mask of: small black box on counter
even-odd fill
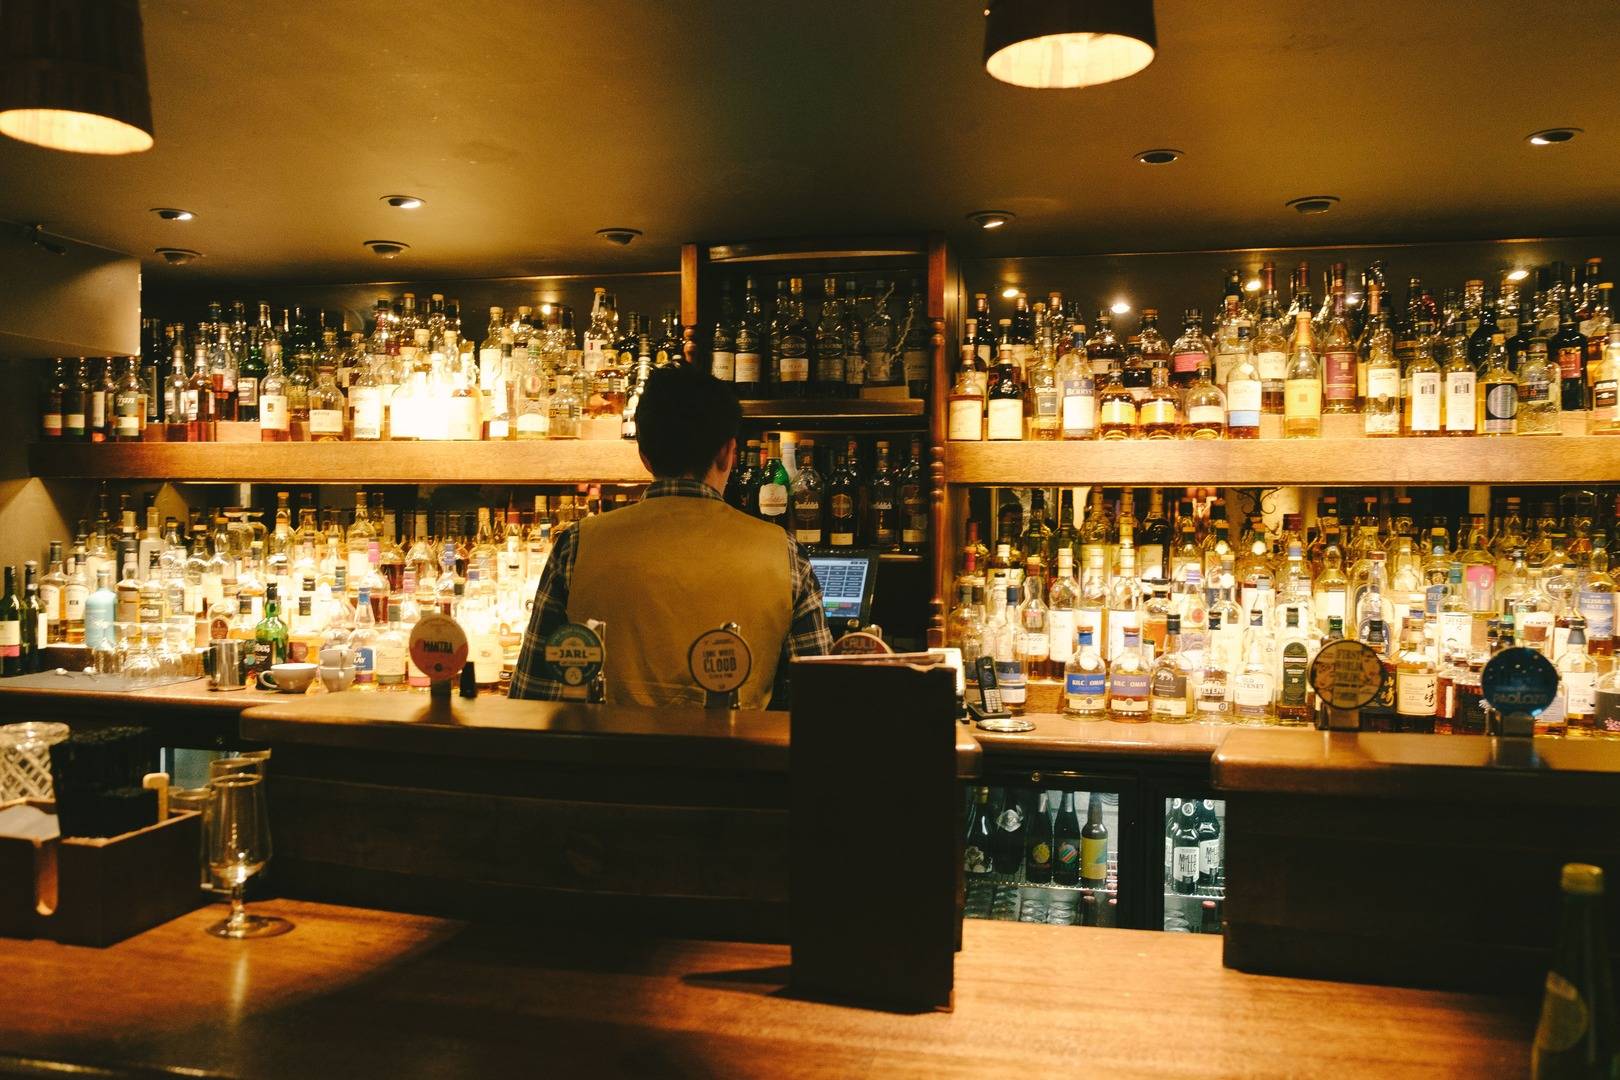
[[[152,824],[156,819],[156,793],[142,788],[143,776],[158,769],[158,751],[151,729],[139,725],[74,729],[64,741],[51,746],[51,773],[62,836],[114,836]]]

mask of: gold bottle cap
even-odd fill
[[[1578,895],[1602,895],[1604,890],[1603,881],[1603,872],[1600,866],[1581,863],[1569,863],[1563,867],[1561,877],[1561,888],[1563,892]]]

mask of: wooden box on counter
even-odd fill
[[[1213,785],[1225,800],[1225,964],[1242,971],[1398,985],[1536,993],[1545,977],[1560,917],[1559,869],[1567,862],[1594,862],[1606,871],[1611,947],[1620,947],[1620,836],[1613,819],[1620,802],[1620,742],[1336,732],[1232,731],[1212,760]]]
[[[42,841],[0,836],[0,936],[49,939],[68,945],[108,946],[170,920],[196,907],[201,897],[199,873],[201,814],[186,810],[140,830],[109,838],[66,838]],[[52,811],[52,803],[30,801],[30,805]]]

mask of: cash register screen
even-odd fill
[[[864,624],[869,618],[868,608],[873,561],[871,556],[826,556],[812,555],[809,560],[821,589],[825,614],[828,621],[858,619]]]

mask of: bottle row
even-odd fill
[[[1477,279],[1439,305],[1416,277],[1410,280],[1405,314],[1393,317],[1381,262],[1364,270],[1360,296],[1347,296],[1344,263],[1332,265],[1325,304],[1313,312],[1307,265],[1296,270],[1293,301],[1284,312],[1272,284],[1274,268],[1269,262],[1246,289],[1238,272],[1231,271],[1215,325],[1207,336],[1199,308],[1188,308],[1174,343],[1160,333],[1156,309],[1143,309],[1138,333],[1120,342],[1111,311],[1100,312],[1089,332],[1083,314],[1055,293],[1031,306],[1020,292],[1012,317],[991,322],[987,294],[977,294],[975,316],[968,318],[949,400],[948,432],[951,440],[1260,438],[1271,415],[1282,438],[1319,437],[1324,414],[1359,414],[1365,436],[1559,435],[1564,412],[1584,414],[1588,433],[1620,433],[1620,330],[1610,317],[1611,284],[1597,281],[1602,264],[1590,259],[1584,282],[1560,279],[1535,295],[1533,317],[1521,317],[1518,290],[1507,278],[1494,298]]]
[[[32,559],[0,605],[0,648],[10,641],[16,653],[0,652],[6,674],[24,673],[39,665],[41,647],[61,643],[87,646],[98,669],[121,669],[132,648],[143,660],[194,666],[193,651],[219,639],[253,641],[255,670],[288,660],[312,659],[325,647],[349,648],[356,658],[356,688],[426,686],[420,672],[397,680],[392,650],[383,657],[384,672],[372,678],[370,634],[408,633],[421,613],[451,614],[466,629],[479,686],[494,687],[517,654],[534,595],[557,531],[584,517],[627,505],[627,491],[604,497],[594,488],[585,494],[536,495],[532,512],[482,506],[475,511],[384,511],[382,493],[357,493],[354,514],[345,524],[334,509],[319,512],[306,501],[295,513],[288,492],[280,492],[268,528],[261,511],[232,507],[192,515],[189,525],[161,515],[149,499],[142,519],[123,496],[116,525],[103,496],[102,512],[94,522],[82,522],[75,538],[51,542],[43,577]]]
[[[781,525],[802,545],[812,548],[850,549],[869,548],[884,552],[925,553],[931,531],[926,468],[921,437],[913,436],[903,461],[892,456],[890,440],[843,438],[818,443],[813,438],[782,432],[769,434],[762,440],[747,440],[728,479],[724,497],[730,505],[760,519]]]
[[[1100,891],[1109,889],[1115,877],[1110,856],[1110,832],[1106,819],[1118,820],[1117,797],[1095,792],[980,787],[975,788],[968,807],[963,869],[970,878],[991,874],[1006,880],[1034,884],[1057,884]],[[1079,810],[1085,806],[1083,823]]]
[[[1573,514],[1561,518],[1550,499],[1527,524],[1518,496],[1505,496],[1498,515],[1470,514],[1449,527],[1447,518],[1401,496],[1380,516],[1374,495],[1346,529],[1334,495],[1323,496],[1308,527],[1302,514],[1284,514],[1277,529],[1255,513],[1234,540],[1219,496],[1181,499],[1172,522],[1161,490],[1152,490],[1147,515],[1138,523],[1133,490],[1120,491],[1110,514],[1107,491],[1094,488],[1088,515],[1077,524],[1069,491],[1059,494],[1059,526],[1051,528],[1043,489],[1028,491],[1028,524],[1020,492],[997,488],[997,538],[993,551],[980,542],[978,523],[969,521],[946,638],[970,660],[993,656],[1003,703],[1015,714],[1025,706],[1031,680],[1061,680],[1064,711],[1071,716],[1136,721],[1309,724],[1315,720],[1314,697],[1306,681],[1310,661],[1326,642],[1348,636],[1373,646],[1388,668],[1384,697],[1368,709],[1368,722],[1419,730],[1485,730],[1477,677],[1492,655],[1511,644],[1537,649],[1556,665],[1562,680],[1561,700],[1537,722],[1543,734],[1620,734],[1620,700],[1614,663],[1616,596],[1605,533],[1595,528],[1591,492],[1572,493]]]

